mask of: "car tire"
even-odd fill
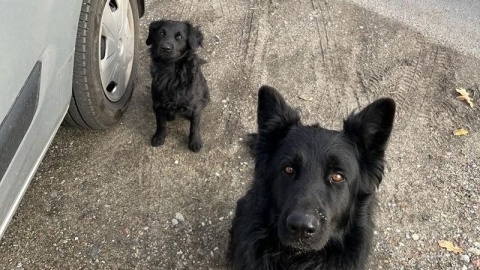
[[[137,0],[83,0],[78,27],[74,58],[72,96],[69,109],[64,121],[69,125],[91,129],[104,129],[117,123],[122,117],[130,102],[133,92],[137,69],[139,37],[138,23],[139,17]]]

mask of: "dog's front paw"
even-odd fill
[[[201,138],[200,137],[197,137],[190,139],[189,144],[189,149],[194,152],[198,152],[203,146],[203,142]]]
[[[165,135],[159,135],[155,134],[152,138],[151,141],[151,145],[155,147],[158,146],[163,145],[165,141]]]

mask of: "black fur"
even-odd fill
[[[392,99],[380,99],[369,105],[358,113],[350,115],[344,122],[344,127],[342,131],[327,130],[317,125],[303,125],[297,112],[290,107],[276,90],[266,85],[259,89],[258,106],[258,133],[250,136],[250,142],[255,158],[255,177],[251,187],[245,196],[238,201],[235,215],[232,226],[228,257],[234,270],[318,270],[329,269],[333,270],[364,269],[370,252],[373,230],[373,216],[376,203],[376,190],[382,179],[384,168],[384,154],[392,128],[396,106]]]
[[[188,22],[163,20],[151,22],[149,29],[149,34],[145,44],[152,45],[150,49],[152,62],[151,67],[152,82],[151,89],[153,104],[157,125],[157,129],[151,140],[152,147],[164,144],[166,133],[166,121],[173,121],[177,115],[190,120],[189,150],[196,152],[202,148],[203,142],[200,133],[200,119],[202,111],[210,100],[208,87],[200,66],[203,62],[194,51],[203,43],[203,35],[198,27],[194,27]]]

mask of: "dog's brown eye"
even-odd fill
[[[160,32],[160,36],[162,37],[166,34],[163,32],[164,31]]]
[[[290,175],[291,175],[295,172],[294,171],[293,167],[289,166],[285,166],[284,169],[285,174]]]
[[[331,181],[336,182],[341,182],[345,180],[344,176],[342,174],[335,172],[336,173],[332,173],[330,179],[331,177]]]

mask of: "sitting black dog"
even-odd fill
[[[190,120],[189,150],[196,152],[202,148],[203,142],[200,133],[200,119],[202,111],[209,101],[209,92],[207,84],[199,66],[204,62],[196,55],[195,50],[202,45],[203,35],[198,27],[194,27],[188,22],[162,20],[150,23],[149,34],[145,44],[152,45],[150,49],[152,62],[151,67],[152,82],[151,89],[153,104],[153,109],[156,115],[157,129],[151,140],[151,146],[158,146],[164,144],[166,133],[166,121],[172,121],[178,115]]]
[[[371,246],[374,223],[372,219],[376,203],[376,189],[382,180],[384,168],[384,155],[393,124],[395,111],[395,102],[391,99],[386,98],[375,101],[356,114],[351,114],[344,122],[342,131],[327,130],[317,125],[303,125],[297,112],[290,107],[276,90],[270,87],[264,86],[259,89],[258,106],[258,133],[251,135],[250,145],[255,156],[255,177],[249,192],[238,201],[235,215],[232,226],[228,257],[234,270],[280,270],[284,269],[297,270],[357,270],[365,268]]]

